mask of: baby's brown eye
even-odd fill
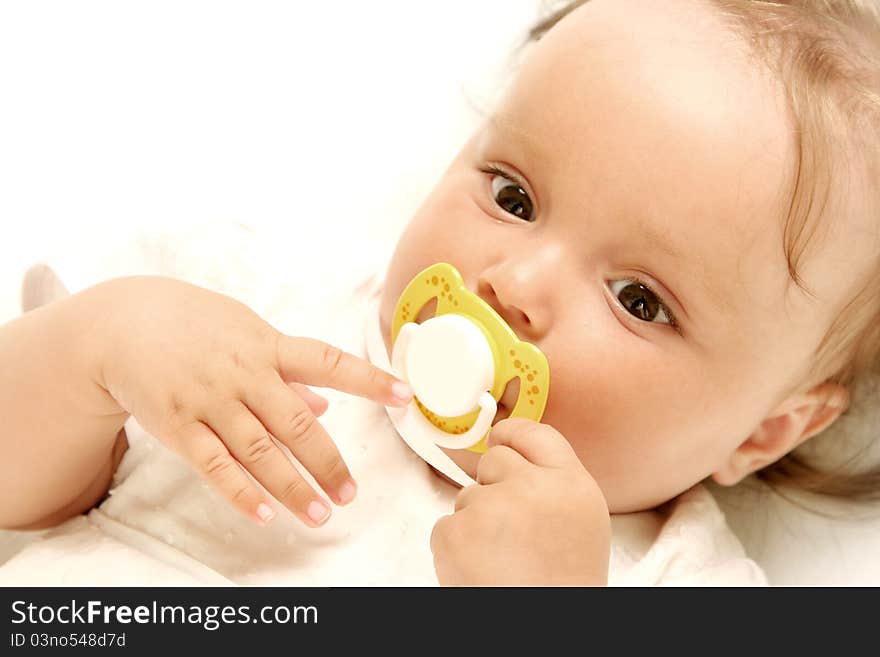
[[[627,311],[634,316],[644,321],[671,324],[672,322],[665,309],[664,305],[656,295],[648,288],[639,282],[627,279],[621,279],[611,283],[610,289]]]
[[[491,182],[491,186],[494,199],[498,206],[506,212],[520,219],[530,222],[534,221],[534,215],[533,204],[527,193],[518,183],[500,175],[493,175]]]

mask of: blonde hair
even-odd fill
[[[867,207],[876,226],[880,227],[880,26],[880,6],[876,0],[704,0],[717,8],[733,30],[739,33],[782,84],[795,131],[796,155],[788,212],[783,227],[783,246],[791,281],[810,295],[799,273],[799,266],[818,228],[846,205],[830,203],[843,181],[853,177],[867,190]],[[808,378],[837,382],[853,391],[880,371],[880,252],[873,266],[857,285],[853,295],[826,332],[815,352]],[[757,473],[758,478],[775,487],[780,485],[843,498],[863,500],[880,499],[880,467],[853,472],[847,463],[823,470],[795,451]],[[590,0],[569,0],[532,28],[529,39],[538,40],[567,14]],[[846,172],[835,171],[835,163],[846,162]]]

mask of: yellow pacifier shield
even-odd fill
[[[544,411],[549,391],[549,367],[546,357],[536,346],[520,340],[499,314],[477,295],[467,289],[459,272],[449,263],[437,263],[420,272],[407,286],[397,302],[392,323],[392,345],[396,342],[401,329],[407,322],[413,322],[425,305],[436,298],[437,302],[435,317],[448,314],[459,315],[469,320],[480,329],[491,351],[494,364],[494,381],[489,392],[497,403],[511,379],[519,378],[519,395],[510,415],[539,421]],[[425,417],[439,430],[451,434],[463,434],[473,426],[479,414],[479,409],[455,417],[441,416],[434,413],[417,398],[415,402]],[[484,436],[468,450],[482,453],[487,450]],[[462,373],[463,380],[468,373]]]

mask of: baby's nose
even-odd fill
[[[546,309],[546,300],[541,300],[535,292],[527,289],[522,285],[518,285],[516,280],[506,279],[498,275],[487,274],[478,278],[477,293],[483,299],[510,325],[520,338],[533,341],[543,336],[549,327],[549,315]]]

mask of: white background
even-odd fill
[[[17,284],[24,267],[61,251],[90,253],[138,232],[234,222],[273,236],[283,258],[301,248],[334,250],[339,242],[362,242],[378,232],[399,230],[479,118],[470,105],[485,101],[486,79],[501,69],[539,10],[535,0],[236,2],[125,2],[114,0],[101,2],[3,2],[0,7],[0,304],[5,318],[17,302]]]

